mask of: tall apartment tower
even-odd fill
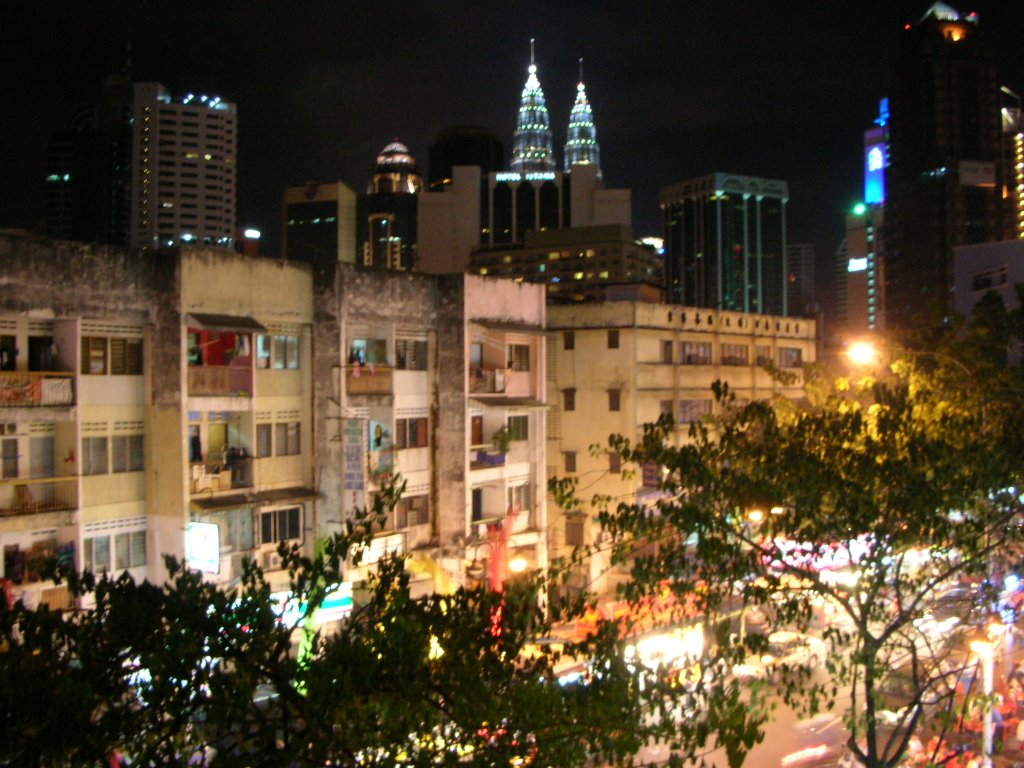
[[[235,105],[219,98],[189,94],[175,101],[159,83],[140,83],[135,85],[132,109],[132,159],[130,247],[138,249],[166,248],[183,242],[230,248],[234,238],[236,211],[236,176],[237,118]]]
[[[1002,195],[1001,130],[999,88],[995,61],[982,33],[976,13],[963,16],[944,3],[935,3],[916,24],[907,24],[902,33],[890,90],[889,163],[886,173],[885,250],[885,282],[886,324],[894,328],[941,322],[953,307],[953,247],[1002,239],[1007,233],[1006,203]]]
[[[666,258],[665,267],[667,300],[687,306],[779,315],[787,315],[786,216],[788,189],[786,182],[724,173],[715,173],[661,189],[661,206],[664,214]]]
[[[792,243],[787,246],[787,304],[792,315],[805,316],[812,316],[816,311],[815,266],[815,246],[811,243]]]

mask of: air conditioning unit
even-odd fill
[[[263,570],[281,570],[281,557],[279,553],[275,551],[270,552],[265,552],[263,555]]]

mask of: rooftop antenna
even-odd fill
[[[581,56],[579,59],[579,79],[582,84],[583,81],[583,59]]]
[[[535,65],[534,54],[534,45],[535,39],[531,38],[530,42],[531,46],[531,65]]]

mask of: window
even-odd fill
[[[260,334],[256,337],[256,368],[266,369],[270,367],[271,349],[271,339],[270,335]]]
[[[572,387],[567,389],[563,390],[563,410],[568,411],[575,411],[575,400],[576,390]]]
[[[110,438],[111,448],[111,462],[112,472],[116,473],[142,471],[144,467],[143,435],[115,435]]]
[[[83,564],[86,569],[97,573],[109,570],[111,565],[110,535],[84,538],[83,543]]]
[[[259,544],[271,544],[283,541],[301,540],[302,536],[302,516],[300,507],[290,507],[290,508],[262,511],[259,515]]]
[[[679,401],[680,412],[679,415],[679,421],[684,424],[693,423],[699,421],[702,417],[711,413],[711,399],[684,399]]]
[[[710,342],[682,342],[682,352],[681,363],[688,365],[707,365],[711,364],[711,346]]]
[[[522,344],[513,344],[508,346],[508,358],[509,362],[508,366],[511,370],[525,372],[530,370],[530,363],[529,346]]]
[[[142,339],[115,338],[109,339],[110,367],[110,374],[115,375],[142,375]]]
[[[564,331],[563,334],[563,350],[574,350],[575,346],[575,338],[574,331]]]
[[[273,365],[274,369],[299,369],[299,337],[291,335],[275,335],[273,338]]]
[[[746,344],[724,343],[721,346],[721,365],[749,365],[749,348]]]
[[[673,362],[673,342],[670,340],[662,340],[661,345],[661,361],[669,364]]]
[[[107,339],[103,337],[81,337],[81,374],[100,375],[107,373]]]
[[[799,348],[781,347],[778,349],[779,359],[779,366],[784,368],[791,367],[800,367],[802,364],[802,350]]]
[[[2,476],[5,480],[19,477],[18,462],[18,439],[10,438],[2,440]]]
[[[756,357],[756,366],[768,366],[772,361],[771,347],[767,345],[757,345],[755,349]]]
[[[395,508],[395,528],[397,529],[429,523],[429,515],[428,496],[424,495],[403,497],[398,502]]]
[[[146,547],[146,531],[135,531],[128,533],[119,533],[114,535],[114,566],[116,571],[122,571],[129,568],[141,566],[147,564]]]
[[[396,368],[403,370],[418,370],[423,371],[427,370],[427,340],[398,339],[395,343],[396,357]]]
[[[577,451],[565,451],[563,454],[565,469],[566,472],[577,472]]]
[[[565,525],[565,546],[579,547],[584,546],[584,521],[581,519],[567,519]]]
[[[619,411],[621,404],[621,390],[617,389],[608,390],[608,403],[609,411]]]
[[[661,400],[659,403],[659,415],[667,415],[671,416],[673,413],[673,400]]]
[[[297,455],[301,452],[300,445],[300,426],[299,422],[275,423],[275,455],[279,456],[292,455]]]
[[[256,424],[256,456],[260,458],[269,457],[273,455],[272,448],[272,424]]]
[[[351,345],[348,360],[349,364],[367,364],[371,363],[383,365],[387,364],[386,349],[386,341],[383,339],[354,339]]]
[[[531,485],[528,483],[508,488],[508,509],[513,513],[520,513],[529,512],[532,508],[532,502]]]
[[[82,475],[108,474],[108,437],[83,437],[82,442]]]
[[[612,473],[621,473],[621,455],[617,453],[609,453],[609,471]]]
[[[515,441],[527,440],[529,435],[528,422],[528,416],[523,415],[519,416],[509,416],[507,424],[509,433],[512,440]]]
[[[619,330],[609,330],[607,333],[607,349],[619,349]]]
[[[420,418],[402,419],[396,420],[395,448],[399,450],[423,447],[428,447],[428,420],[425,416]]]

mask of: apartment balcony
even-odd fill
[[[506,388],[506,369],[486,369],[477,367],[469,369],[469,388],[471,393],[504,393]]]
[[[391,366],[379,364],[357,364],[345,365],[346,389],[347,395],[388,394],[392,394],[393,388],[393,370]]]
[[[253,390],[253,375],[251,367],[238,365],[193,365],[188,367],[188,395],[193,396],[218,396],[251,397]]]
[[[253,487],[253,459],[248,457],[242,458],[230,458],[226,464],[198,462],[190,465],[190,494],[210,493],[216,491],[249,488]]]
[[[24,478],[0,480],[0,517],[23,515],[50,512],[75,511],[78,507],[78,487],[77,476],[56,478]]]
[[[70,372],[54,372],[6,371],[0,373],[0,407],[45,406],[61,406],[74,404],[74,374]]]

